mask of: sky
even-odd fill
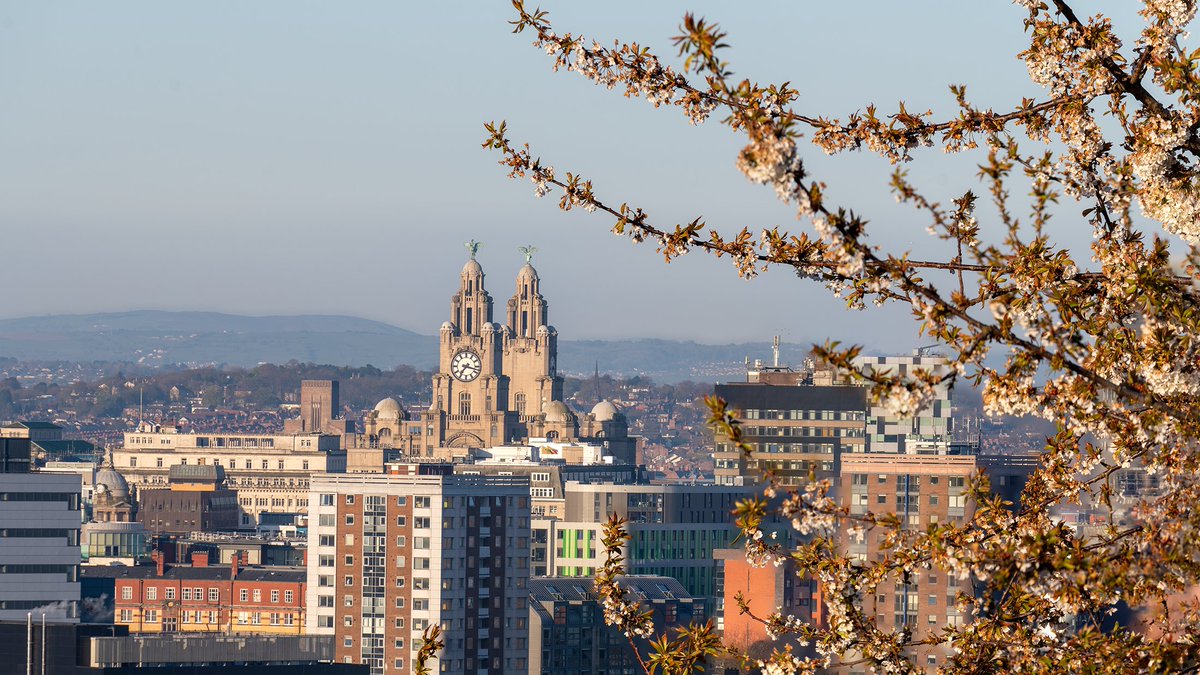
[[[800,227],[768,188],[747,183],[733,166],[739,138],[715,122],[692,128],[676,109],[658,109],[551,69],[551,60],[506,24],[514,15],[508,2],[310,2],[293,0],[189,3],[12,2],[0,4],[0,226],[5,234],[0,317],[149,309],[221,311],[242,314],[348,314],[433,334],[447,315],[469,238],[484,242],[478,254],[499,307],[511,295],[522,258],[516,247],[532,243],[553,322],[564,339],[670,338],[712,343],[755,341],[820,342],[833,339],[898,353],[926,343],[903,307],[850,313],[822,287],[780,272],[740,281],[729,262],[694,253],[667,266],[653,248],[613,236],[603,215],[559,211],[553,198],[537,199],[529,181],[513,181],[481,145],[485,121],[507,119],[511,135],[561,172],[576,171],[593,180],[600,199],[640,206],[664,226],[701,217],[717,228]],[[543,1],[558,31],[640,42],[666,55],[685,11],[717,21],[730,33],[726,56],[736,74],[765,82],[790,81],[801,93],[800,110],[839,117],[874,102],[887,111],[903,98],[911,109],[953,110],[946,84],[969,83],[971,98],[984,107],[1042,95],[1015,55],[1026,44],[1021,7],[1003,2],[581,2]],[[829,158],[802,143],[806,164],[829,185],[829,195],[868,216],[873,240],[885,246],[937,253],[918,216],[892,203],[886,162],[860,153]],[[973,162],[934,150],[913,163],[913,178],[943,202],[975,186]],[[1088,231],[1063,233],[1086,244]]]

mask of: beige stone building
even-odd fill
[[[219,465],[224,469],[227,485],[238,492],[240,528],[251,528],[257,524],[261,513],[307,513],[309,484],[312,474],[345,472],[346,454],[341,448],[341,436],[322,434],[238,434],[222,432],[202,433],[179,433],[176,428],[143,422],[136,431],[125,433],[123,446],[113,452],[113,464],[135,490],[163,488],[167,486],[170,467],[176,465]]]
[[[536,440],[552,442],[584,442],[600,445],[620,463],[634,463],[634,440],[629,438],[625,416],[609,401],[600,402],[586,415],[571,410],[562,400],[563,381],[557,370],[557,330],[548,322],[549,306],[541,291],[539,274],[528,261],[518,272],[513,296],[506,303],[503,324],[493,321],[493,300],[485,286],[485,274],[473,254],[460,272],[460,285],[450,302],[450,319],[442,324],[439,334],[440,351],[439,366],[432,379],[432,400],[429,409],[410,412],[390,397],[382,401],[364,418],[364,431],[351,455],[351,471],[382,471],[384,450],[389,448],[411,457],[436,457],[448,459],[469,454],[469,450],[527,443]]]

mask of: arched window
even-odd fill
[[[517,393],[514,398],[514,404],[516,412],[520,415],[524,415],[526,407],[526,397],[524,393]]]
[[[471,415],[471,395],[467,392],[462,392],[459,396],[459,414],[464,416]]]

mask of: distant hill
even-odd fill
[[[225,364],[242,366],[293,361],[387,368],[405,364],[428,370],[437,364],[437,338],[380,322],[346,316],[316,315],[286,316],[244,316],[207,312],[134,311],[83,315],[52,315],[0,320],[0,356],[29,361],[110,361],[135,362],[151,366],[179,364]],[[559,367],[565,374],[590,374],[597,365],[602,372],[618,375],[644,375],[660,382],[727,380],[740,377],[744,357],[769,358],[769,343],[709,345],[680,341],[638,339],[619,341],[560,341]],[[804,345],[785,346],[783,356],[786,362],[800,363],[808,347]]]

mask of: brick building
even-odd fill
[[[839,487],[843,503],[848,502],[852,513],[896,513],[905,527],[920,530],[943,523],[963,523],[971,519],[975,506],[967,494],[970,477],[975,474],[987,473],[994,493],[1016,504],[1035,461],[1027,456],[953,454],[933,455],[871,453],[843,457]],[[955,606],[959,592],[971,595],[974,590],[969,584],[942,570],[917,570],[904,578],[880,585],[873,596],[863,599],[864,610],[875,615],[875,624],[886,630],[910,629],[916,640],[947,625],[960,625],[971,619]],[[862,561],[877,560],[883,555],[879,543],[886,534],[883,528],[877,528],[856,540],[843,535],[846,549],[852,557]],[[913,655],[918,666],[933,669],[942,664],[947,655],[941,648],[916,648]]]
[[[193,553],[191,565],[166,565],[161,554],[155,553],[155,564],[136,566],[105,566],[85,567],[82,574],[87,598],[112,598],[113,623],[127,627],[130,633],[208,632],[298,635],[304,633],[306,600],[306,573],[303,567],[244,567],[236,561],[230,565],[210,565],[206,553]]]

